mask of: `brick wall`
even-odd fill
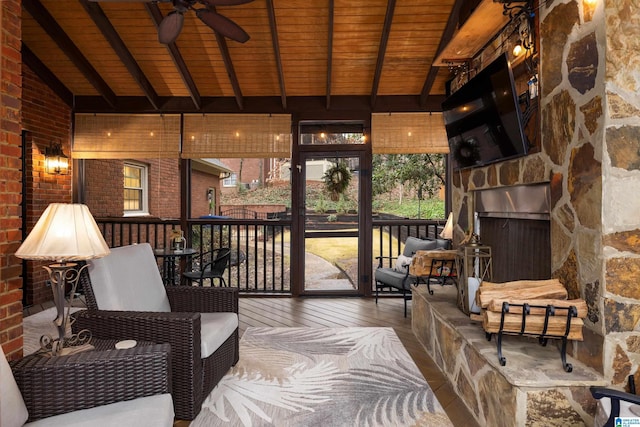
[[[71,156],[70,144],[71,138],[71,109],[43,82],[27,66],[23,65],[22,114],[22,127],[26,132],[26,160],[27,164],[25,180],[26,184],[25,202],[28,209],[26,219],[27,230],[30,231],[48,205],[53,202],[72,203],[72,167],[67,175],[47,174],[44,169],[44,154],[47,147],[53,142],[61,144],[63,152],[69,157]],[[28,261],[24,289],[27,305],[43,303],[52,299],[51,289],[46,286],[47,274],[42,265],[47,263]]]
[[[85,186],[84,190],[85,198],[84,202],[95,217],[121,217],[123,212],[123,160],[92,160],[84,160],[85,168]]]
[[[213,211],[216,215],[219,211],[220,182],[219,177],[196,170],[193,170],[191,180],[192,193],[191,212],[193,218],[197,218],[201,216],[209,214],[209,201],[207,197],[207,192],[209,188],[214,188],[214,199],[216,204]]]
[[[105,160],[91,159],[85,161],[85,202],[96,217],[123,217],[123,160]],[[137,163],[146,165],[148,169],[149,214],[154,217],[169,218],[180,218],[180,161],[176,159],[130,159]]]
[[[242,160],[242,183],[249,184],[255,181],[261,181],[264,185],[269,172],[269,159],[246,158],[248,159],[230,158],[232,159],[221,159],[223,163],[237,175],[237,183],[240,184],[240,164]],[[227,187],[223,188],[224,192],[236,191],[236,187]]]
[[[150,196],[149,203],[150,215],[163,218],[180,218],[180,161],[176,159],[153,159],[145,161],[149,164],[149,190]]]
[[[0,42],[0,96],[2,101],[0,105],[0,119],[2,123],[0,130],[0,188],[0,344],[10,360],[20,357],[22,353],[22,295],[21,262],[13,255],[21,243],[20,218],[21,190],[21,166],[20,161],[21,132],[20,117],[22,84],[20,65],[21,2],[17,0],[0,1],[0,31],[2,35]]]

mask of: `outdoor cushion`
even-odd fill
[[[38,420],[24,425],[30,427],[48,427],[53,426],[76,427],[118,427],[130,425],[137,427],[172,427],[174,420],[174,414],[171,394],[167,393],[134,399],[63,414]]]
[[[386,285],[387,286],[391,286],[398,289],[403,289],[409,290],[411,285],[413,284],[415,280],[405,280],[407,276],[407,272],[399,272],[393,269],[389,268],[379,268],[375,270],[375,280]]]
[[[396,266],[395,264],[394,271],[402,273],[406,273],[412,261],[412,257],[405,256],[403,255],[399,255],[396,261]]]
[[[95,297],[101,310],[163,312],[170,312],[171,308],[152,248],[147,242],[141,244],[112,248],[110,254],[103,258],[96,259],[89,262],[89,272]]]
[[[215,313],[201,313],[201,358],[207,358],[212,354],[232,335],[239,325],[238,315],[236,313],[220,312]]]
[[[4,353],[0,346],[0,426],[5,427],[18,427],[24,424],[28,417],[28,412],[26,406]]]
[[[414,237],[407,237],[402,255],[407,257],[411,257],[419,250],[432,250],[438,248],[438,240],[429,240],[421,239]]]

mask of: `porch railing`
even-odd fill
[[[290,267],[290,249],[288,241],[288,233],[291,229],[289,220],[230,219],[196,219],[188,220],[188,229],[184,232],[189,246],[197,250],[196,254],[189,260],[198,268],[198,261],[203,253],[218,247],[228,247],[232,250],[230,264],[225,273],[225,279],[228,285],[236,287],[243,293],[286,294],[291,292]],[[155,249],[171,247],[172,230],[180,228],[180,221],[176,219],[136,218],[97,218],[97,223],[110,248],[138,243],[148,243]],[[187,268],[191,267],[185,263],[180,267]]]
[[[225,279],[228,285],[238,287],[241,293],[250,294],[291,294],[290,257],[289,233],[291,228],[291,219],[213,219],[192,219],[187,221],[188,229],[185,233],[188,242],[197,252],[192,258],[192,262],[196,262],[200,255],[209,250],[220,247],[231,247],[231,256],[230,265],[225,272]],[[97,222],[108,245],[114,247],[138,243],[149,243],[154,249],[170,247],[172,230],[180,228],[180,221],[176,219],[138,218],[97,218]],[[377,266],[376,256],[396,256],[402,252],[403,243],[408,236],[424,238],[436,238],[444,226],[445,220],[374,219],[372,223],[373,229],[380,232],[374,234],[373,269]],[[392,261],[387,259],[385,266],[392,266]],[[180,267],[190,267],[184,264]]]

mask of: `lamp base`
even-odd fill
[[[48,353],[52,356],[56,356],[76,353],[88,350],[94,349],[93,345],[89,344],[92,338],[91,332],[85,329],[68,337],[64,337],[62,341],[58,338],[54,338],[49,335],[45,335],[41,336],[40,341],[41,353]]]
[[[74,354],[86,351],[94,350],[95,348],[93,345],[89,344],[82,344],[84,345],[80,345],[71,347],[65,347],[60,350],[58,354],[58,356],[62,356]]]

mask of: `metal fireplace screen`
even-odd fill
[[[547,184],[538,184],[506,187],[475,192],[475,204],[479,228],[479,234],[483,245],[492,246],[493,278],[494,283],[516,280],[537,280],[550,278],[551,270],[551,257],[549,201],[549,188]]]

